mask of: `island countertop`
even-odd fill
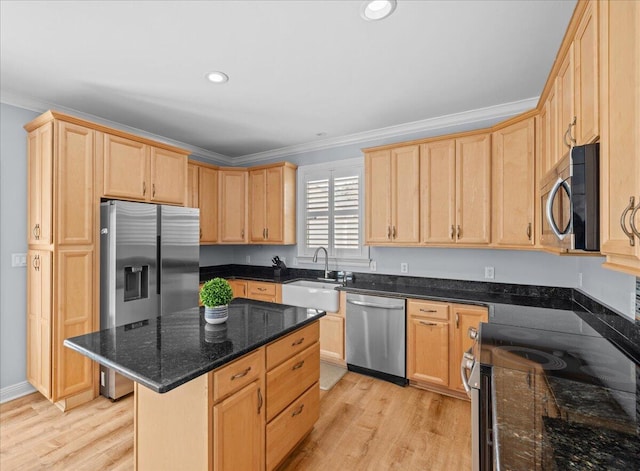
[[[286,305],[243,299],[234,299],[229,306],[229,318],[225,323],[217,325],[209,324],[204,320],[203,308],[194,308],[165,315],[130,325],[113,328],[66,339],[64,345],[159,393],[165,393],[193,379],[321,318],[326,312]]]

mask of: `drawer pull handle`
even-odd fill
[[[33,234],[36,240],[39,240],[41,231],[40,230],[40,224],[38,223],[34,226],[33,233]]]
[[[304,360],[301,361],[293,366],[292,369],[293,370],[295,370],[301,368],[304,364]]]
[[[529,240],[531,240],[532,236],[532,223],[528,223],[527,229],[526,232],[528,239]]]
[[[420,321],[419,320],[420,324],[427,326],[437,326],[438,324],[434,322],[430,322]]]
[[[301,404],[296,410],[292,412],[291,417],[294,417],[300,414],[302,411],[304,407],[304,404]]]
[[[143,181],[143,196],[147,195],[146,194],[146,182]]]
[[[155,197],[156,193],[155,183],[153,184],[152,185],[152,197]]]
[[[251,367],[247,367],[244,371],[241,372],[231,376],[231,380],[233,380],[241,378],[247,375],[251,369]]]
[[[625,221],[627,215],[630,211],[634,210],[635,202],[635,197],[631,195],[628,206],[624,209],[621,215],[620,221],[620,225],[625,235],[629,238],[629,242],[630,246],[635,246],[635,243],[633,230],[628,230],[626,226],[626,219]]]
[[[429,313],[436,313],[437,311],[438,310],[432,309],[424,309],[420,308],[420,312]]]
[[[260,291],[266,291],[266,288],[262,287],[257,287],[257,290]]]
[[[304,337],[301,338],[291,344],[292,347],[295,346],[302,344],[304,341]]]
[[[258,388],[257,394],[258,396],[258,407],[257,411],[258,415],[260,414],[262,406],[263,406],[263,397],[261,392],[261,388]]]
[[[461,227],[460,225],[457,225],[456,239],[457,237],[458,241],[461,237],[462,236]]]

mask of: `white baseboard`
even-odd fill
[[[35,392],[36,390],[31,384],[25,381],[0,389],[0,404],[13,400],[31,393]]]

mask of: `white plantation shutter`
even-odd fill
[[[301,191],[299,195],[300,221],[304,221],[300,229],[298,257],[311,257],[320,245],[328,250],[330,258],[351,261],[368,260],[368,249],[362,246],[363,182],[363,163],[361,159],[300,167],[298,171]]]

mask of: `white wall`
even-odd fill
[[[22,126],[36,117],[37,113],[0,103],[0,390],[26,381],[26,268],[11,268],[11,253],[26,253],[27,249],[26,235],[27,231],[26,213],[27,209],[27,177],[26,132]]]

